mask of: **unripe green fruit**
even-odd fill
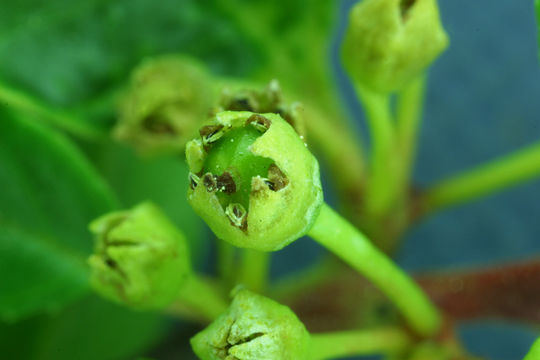
[[[218,237],[239,247],[265,251],[278,250],[305,234],[314,223],[323,200],[318,163],[291,126],[278,115],[228,111],[219,113],[210,123],[200,129],[200,137],[187,144],[186,155],[191,172],[188,198],[195,211],[203,218]]]
[[[440,22],[436,0],[362,0],[351,10],[349,23],[343,44],[342,53],[345,68],[357,84],[375,91],[385,93],[401,89],[430,65],[448,45],[448,37]]]
[[[199,358],[203,360],[297,360],[307,359],[309,347],[310,336],[303,324],[289,308],[274,301],[246,290],[239,290],[235,296],[228,310],[214,321],[211,325],[191,339],[192,348]]]
[[[90,225],[90,229],[96,236],[95,253],[88,259],[91,269],[91,285],[101,295],[109,299],[136,309],[147,309],[162,308],[175,300],[180,289],[191,274],[191,268],[187,244],[184,237],[157,207],[150,203],[143,203],[130,210],[111,213],[94,220]]]
[[[132,145],[143,153],[175,153],[184,151],[186,142],[193,137],[212,105],[213,93],[210,76],[202,65],[186,57],[169,55],[148,60],[134,70],[131,81],[131,86],[120,107],[119,120],[114,130],[115,137]]]

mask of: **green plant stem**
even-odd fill
[[[358,141],[356,141],[352,135],[354,132],[347,127],[342,125],[339,121],[335,121],[330,117],[326,116],[314,106],[306,103],[306,125],[308,132],[308,142],[314,143],[319,150],[334,177],[334,181],[346,198],[351,193],[360,191],[365,181],[365,163],[362,149]]]
[[[227,309],[228,304],[222,296],[217,288],[209,281],[197,275],[194,274],[187,279],[185,284],[181,289],[178,295],[178,300],[167,310],[171,313],[179,315],[182,317],[187,316],[207,322],[211,322],[218,316]]]
[[[216,238],[217,252],[217,266],[218,274],[223,283],[223,284],[227,289],[234,285],[236,273],[235,272],[236,267],[235,263],[236,249],[233,245],[225,241]]]
[[[523,360],[536,360],[540,359],[540,338],[534,342],[529,351]]]
[[[357,92],[365,109],[371,136],[372,148],[370,166],[371,171],[366,196],[366,208],[369,214],[379,215],[384,213],[391,204],[394,194],[390,193],[394,187],[392,184],[395,178],[396,160],[394,155],[395,137],[395,132],[392,115],[390,109],[390,99],[389,95],[370,91],[357,86]]]
[[[99,137],[100,133],[86,124],[75,116],[68,112],[52,108],[29,96],[23,92],[14,89],[0,83],[0,102],[4,103],[9,107],[17,110],[26,112],[32,115],[35,115],[57,126],[83,138],[94,138]]]
[[[314,334],[311,335],[310,351],[311,349],[309,360],[316,360],[333,359],[340,357],[359,355],[392,354],[398,353],[407,349],[411,344],[410,338],[403,330],[396,328],[389,327],[369,330],[349,331]]]
[[[327,205],[323,204],[319,217],[308,234],[365,276],[371,281],[394,302],[412,328],[419,334],[425,336],[433,335],[438,330],[440,323],[439,313],[414,281],[410,278],[385,255],[379,250],[360,232]]]
[[[248,249],[242,249],[242,260],[238,276],[238,282],[246,286],[251,291],[259,293],[265,293],[267,285],[271,253],[264,252]]]
[[[420,127],[425,89],[425,76],[420,76],[407,85],[398,95],[397,111],[396,118],[396,133],[400,162],[400,169],[397,182],[399,189],[396,191],[405,197],[409,185],[411,175],[414,165],[414,161],[416,153],[418,131]]]
[[[471,201],[481,197],[486,196],[504,189],[535,178],[540,176],[540,143],[530,146],[458,175],[444,181],[427,190],[423,195],[421,201],[423,208],[423,214],[432,213],[448,207]]]

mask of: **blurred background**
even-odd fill
[[[0,16],[0,97],[7,106],[11,89],[16,89],[17,100],[30,98],[60,113],[67,108],[66,126],[51,126],[66,138],[76,155],[87,159],[118,199],[95,199],[88,188],[83,189],[94,202],[75,215],[66,215],[70,208],[59,205],[47,216],[46,198],[34,206],[20,206],[40,188],[55,193],[73,185],[70,179],[56,181],[55,176],[63,171],[62,166],[43,169],[32,162],[63,161],[60,155],[41,149],[39,143],[22,135],[16,144],[5,131],[13,128],[0,126],[0,183],[9,194],[0,195],[0,225],[16,223],[32,233],[51,237],[60,232],[65,245],[83,255],[90,252],[93,244],[86,230],[87,221],[107,210],[115,200],[126,207],[148,198],[160,204],[192,240],[197,267],[208,272],[213,271],[213,249],[206,229],[185,203],[186,168],[174,158],[145,159],[139,157],[129,148],[86,133],[106,134],[116,119],[108,96],[128,81],[130,71],[146,57],[169,53],[180,53],[196,57],[218,75],[247,77],[265,62],[265,48],[230,18],[229,9],[193,0],[125,0],[109,1],[27,0],[3,4]],[[439,0],[440,13],[452,44],[431,69],[415,176],[418,186],[427,185],[540,139],[540,71],[533,1]],[[12,316],[5,310],[0,318],[0,357],[11,359],[136,359],[140,354],[158,359],[194,359],[186,342],[197,328],[168,320],[154,313],[134,313],[99,299],[82,286],[62,303],[45,307],[46,313],[30,302],[24,313]],[[422,222],[407,234],[397,260],[405,269],[417,272],[493,264],[535,257],[540,251],[540,181],[536,180],[498,195],[442,212]],[[492,320],[461,325],[460,336],[471,353],[497,360],[522,358],[537,335],[532,327]],[[361,109],[339,61],[339,48],[349,10],[355,1],[336,1],[328,23],[321,27],[329,30],[327,55],[329,67],[356,131],[369,143]],[[322,256],[323,250],[304,238],[274,255],[271,272],[276,278],[307,265]],[[304,18],[319,12],[316,1],[287,1],[283,27],[301,13]],[[6,258],[14,248],[1,244],[5,257],[0,260],[0,307],[10,302],[1,281],[18,272]],[[22,101],[5,116],[32,118],[32,107]],[[15,168],[35,182],[24,182],[12,175]],[[64,204],[81,200],[68,193]],[[57,216],[51,219],[33,220],[30,215],[38,217]],[[20,274],[20,282],[27,282],[27,275]]]

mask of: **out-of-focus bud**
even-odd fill
[[[201,123],[206,119],[212,104],[214,95],[209,75],[203,67],[195,61],[185,57],[171,55],[148,60],[137,68],[132,75],[131,86],[128,93],[120,107],[119,120],[114,130],[115,137],[129,143],[140,151],[146,153],[168,153],[183,152],[187,141],[193,137]]]
[[[425,70],[439,55],[448,45],[448,37],[440,21],[436,0],[362,0],[351,9],[349,24],[343,44],[342,54],[345,68],[356,83],[360,85],[382,93],[386,93],[401,89],[406,84]]]
[[[191,339],[192,348],[199,358],[203,360],[227,360],[231,359],[246,360],[300,360],[307,359],[309,347],[310,336],[302,323],[290,309],[272,300],[243,289],[237,292],[228,310],[214,321],[211,325]]]
[[[111,213],[94,220],[90,225],[90,229],[96,236],[95,252],[88,260],[91,270],[91,285],[101,295],[109,299],[136,309],[148,309],[161,308],[169,304],[178,296],[179,290],[191,275],[191,268],[187,245],[184,237],[157,207],[150,203],[143,203],[130,210]]]
[[[190,189],[188,193],[188,200],[197,213],[202,217],[218,237],[236,246],[263,251],[274,251],[282,248],[306,233],[317,219],[323,199],[318,163],[293,128],[278,115],[228,111],[220,113],[200,130],[200,137],[188,143],[186,153],[188,164],[190,168]]]
[[[299,135],[305,138],[306,132],[303,115],[303,107],[298,101],[291,104],[285,103],[280,86],[278,81],[274,79],[267,84],[262,90],[255,89],[255,87],[243,85],[237,86],[230,84],[222,89],[216,112],[225,111],[247,111],[257,113],[271,113],[278,114],[292,126]]]

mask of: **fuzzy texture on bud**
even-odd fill
[[[448,45],[448,37],[440,21],[436,0],[362,0],[351,9],[349,23],[343,44],[342,55],[345,67],[353,79],[360,85],[382,93],[386,93],[400,89],[415,77],[420,75],[439,55]]]
[[[186,154],[191,173],[188,200],[195,210],[206,222],[218,237],[236,246],[263,251],[273,251],[278,250],[305,234],[312,226],[318,215],[323,199],[318,163],[291,126],[277,114],[260,114],[227,111],[219,113],[210,123],[200,129],[200,137],[187,144]]]
[[[132,145],[143,153],[175,153],[184,151],[186,142],[193,137],[211,107],[213,99],[213,92],[209,75],[203,67],[195,61],[185,57],[170,55],[148,60],[136,68],[132,76],[130,88],[120,107],[119,120],[114,130],[115,137]]]
[[[143,203],[130,210],[107,214],[93,221],[90,225],[90,229],[96,236],[95,252],[88,260],[91,270],[91,286],[101,295],[109,299],[136,309],[150,309],[161,308],[174,301],[181,287],[191,273],[191,269],[187,244],[184,237],[158,208],[150,203]]]
[[[201,360],[300,360],[307,359],[309,347],[310,336],[304,326],[296,316],[289,308],[274,301],[244,289],[237,292],[228,310],[204,330],[191,339],[192,348]]]

